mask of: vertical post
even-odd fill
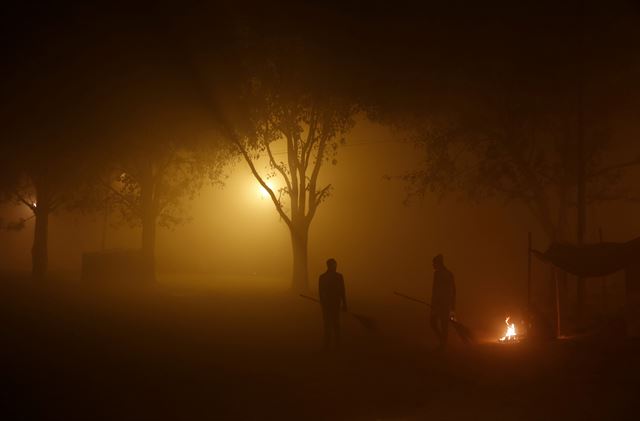
[[[556,312],[556,337],[561,337],[561,312],[560,295],[560,291],[558,278],[556,274],[556,269],[552,266],[552,275],[555,282],[555,290]]]
[[[579,246],[584,245],[585,241],[586,219],[586,187],[584,146],[583,119],[582,107],[580,106],[578,114],[578,129],[577,162],[578,166],[577,183],[577,209],[578,213],[577,234],[577,242]],[[585,294],[586,285],[584,277],[578,277],[577,282],[576,313],[578,326],[582,326],[584,320]]]
[[[578,67],[577,71],[576,108],[577,114],[576,127],[577,186],[577,237],[578,245],[583,245],[585,241],[586,221],[586,163],[584,139],[584,49],[584,39],[584,3],[582,0],[580,4],[577,40],[576,52],[577,57],[576,64]],[[584,311],[585,289],[585,278],[579,277],[577,281],[577,304],[576,309],[578,324],[581,325],[583,321]]]
[[[606,313],[607,309],[607,277],[603,276],[601,280],[601,284],[602,304],[602,310],[603,314]],[[603,235],[602,228],[599,228],[599,240],[602,245],[603,242]]]
[[[527,279],[527,308],[529,308],[531,301],[531,289],[532,267],[532,233],[528,231],[528,256]]]
[[[101,250],[104,251],[106,247],[106,238],[108,222],[109,211],[110,209],[108,201],[106,205],[105,204],[105,209],[103,219],[102,233],[101,244]]]

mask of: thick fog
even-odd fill
[[[336,165],[327,165],[321,179],[333,186],[331,196],[321,205],[311,226],[309,250],[309,276],[311,290],[315,290],[318,275],[325,270],[326,258],[335,257],[351,295],[387,302],[395,290],[426,298],[430,295],[433,256],[441,252],[456,278],[460,313],[496,319],[523,307],[526,297],[527,259],[527,232],[532,231],[534,248],[545,250],[550,240],[523,207],[496,199],[474,202],[461,195],[415,197],[407,203],[406,185],[396,177],[416,165],[420,151],[412,143],[400,141],[402,134],[360,116],[356,126],[339,151]],[[188,203],[189,221],[172,229],[159,229],[157,251],[158,282],[166,285],[230,290],[287,291],[291,283],[291,246],[289,232],[244,162],[237,160],[227,166],[223,185],[205,184],[197,197]],[[70,283],[79,281],[82,253],[105,249],[135,249],[140,247],[140,228],[117,224],[117,215],[99,212],[87,215],[60,211],[51,218],[49,243],[50,275]],[[640,223],[635,216],[638,206],[616,204],[593,207],[589,214],[589,241],[597,243],[600,227],[607,241],[627,241],[631,232],[640,232]],[[21,231],[2,231],[0,266],[4,272],[28,273],[31,261],[30,249],[33,233],[33,220],[29,220]],[[533,263],[533,292],[541,299],[549,295],[549,268],[534,258]],[[6,217],[28,216],[25,207],[4,205]],[[600,289],[600,282],[592,281],[589,288],[595,302]],[[620,294],[622,281],[611,281],[610,294]],[[278,178],[269,181],[277,189]],[[621,129],[626,137],[634,132]]]

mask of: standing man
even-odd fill
[[[327,271],[320,275],[319,280],[319,296],[323,314],[324,330],[324,346],[326,350],[333,344],[337,348],[340,342],[340,308],[342,305],[342,311],[347,311],[347,307],[344,282],[342,274],[337,272],[337,263],[335,259],[331,258],[326,261],[327,267]]]
[[[455,284],[453,275],[445,266],[442,254],[439,254],[433,258],[433,265],[434,271],[432,293],[430,322],[439,342],[438,350],[444,350],[447,340],[449,319],[454,317],[456,294]]]

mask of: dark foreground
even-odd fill
[[[487,343],[466,349],[454,340],[446,356],[430,352],[429,346],[414,337],[425,333],[393,327],[393,309],[376,309],[382,319],[388,311],[390,323],[381,325],[379,333],[369,334],[350,319],[343,322],[346,338],[340,352],[326,354],[320,351],[318,309],[294,296],[259,293],[250,294],[179,290],[155,287],[115,291],[78,288],[31,287],[10,284],[2,287],[0,302],[0,321],[3,391],[1,419],[161,420],[250,419],[408,420],[435,419],[636,419],[640,390],[640,343],[612,336],[560,341],[542,345],[507,345]]]

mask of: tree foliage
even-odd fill
[[[309,93],[300,93],[284,92],[277,86],[269,86],[254,77],[245,91],[246,100],[251,103],[250,114],[251,131],[241,138],[236,139],[236,143],[259,183],[268,192],[278,212],[287,225],[301,222],[310,223],[318,207],[329,196],[331,185],[321,185],[318,178],[323,164],[328,163],[336,164],[338,147],[345,142],[345,136],[354,124],[353,117],[356,108],[347,102],[334,98],[322,98]],[[268,171],[261,173],[255,164],[264,155],[268,160]],[[282,186],[275,192],[265,181],[271,178],[279,178]],[[280,158],[274,151],[274,145],[284,147],[284,158]]]
[[[261,38],[245,34],[240,41],[240,62],[235,95],[231,101],[224,101],[220,106],[220,125],[223,133],[237,149],[257,181],[269,195],[279,216],[286,224],[291,234],[293,253],[293,272],[294,288],[307,289],[307,252],[309,227],[320,205],[330,194],[332,186],[321,182],[322,166],[337,163],[337,151],[354,124],[354,116],[357,111],[356,101],[350,91],[343,89],[346,73],[341,74],[317,44],[302,42],[302,38],[273,36]]]
[[[416,93],[408,96],[406,107],[392,106],[394,117],[389,118],[422,152],[422,162],[418,168],[403,175],[410,197],[419,197],[428,192],[442,196],[452,192],[463,192],[475,200],[491,197],[524,204],[536,218],[551,239],[568,239],[572,219],[570,209],[575,206],[581,143],[586,175],[588,203],[631,198],[622,183],[626,169],[640,164],[640,156],[630,156],[622,160],[612,158],[611,153],[616,147],[612,126],[616,122],[610,117],[627,104],[630,96],[627,88],[634,85],[629,65],[629,50],[622,44],[628,33],[613,27],[616,17],[594,18],[586,23],[574,16],[569,18],[540,17],[547,25],[545,34],[535,33],[539,29],[523,28],[530,32],[518,39],[518,44],[500,41],[501,32],[485,34],[474,42],[485,45],[480,54],[472,54],[466,49],[453,61],[439,64],[450,69],[448,77],[425,78]],[[584,35],[581,31],[585,27],[599,29]],[[505,32],[513,35],[520,32],[510,27]],[[461,66],[464,72],[446,66]]]

